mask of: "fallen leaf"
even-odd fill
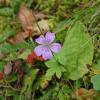
[[[85,100],[92,99],[95,95],[96,97],[96,91],[93,89],[88,90],[84,88],[78,88],[80,89],[76,89],[75,91],[75,95],[76,99],[78,96],[83,98],[83,100]]]
[[[48,18],[48,16],[40,12],[34,12],[34,13],[36,20],[47,18]]]
[[[20,60],[15,60],[13,63],[13,72],[20,73],[18,74],[23,73],[24,69],[23,68],[23,62]]]
[[[0,59],[3,59],[6,55],[4,53],[0,52]]]
[[[44,61],[43,57],[41,56],[37,56],[34,51],[29,55],[28,54],[27,61],[28,63],[32,65],[34,61],[35,60],[40,61]]]
[[[48,31],[46,30],[49,30],[48,22],[45,20],[44,21],[43,18],[47,18],[47,16],[40,12],[35,13],[37,12],[34,13],[31,11],[33,10],[31,10],[24,5],[22,5],[20,9],[18,17],[19,19],[21,24],[24,31],[30,31],[35,33],[32,35],[40,35],[41,34],[39,28],[40,26],[41,30],[45,31],[44,30]],[[37,21],[40,19],[41,19],[43,20]],[[38,23],[39,27],[37,25]]]
[[[12,44],[14,44],[22,42],[27,38],[31,36],[30,35],[29,31],[24,31],[26,32],[20,32],[15,36],[11,38],[10,37],[7,41]]]
[[[19,19],[23,29],[25,31],[29,29],[33,30],[31,29],[33,29],[33,25],[34,17],[32,12],[33,11],[29,9],[24,5],[23,4],[20,8],[18,16]]]
[[[32,55],[34,60],[43,61],[44,61],[43,57],[41,56],[37,56],[33,50]]]
[[[92,89],[91,88],[88,92],[90,96],[96,96],[96,90]]]
[[[12,65],[14,65],[10,62],[8,62],[4,67],[4,73],[5,75],[9,75],[12,71]]]
[[[13,73],[14,71],[17,75],[17,80],[15,86],[17,88],[21,87],[20,86],[20,84],[23,78],[25,71],[23,67],[24,64],[22,60],[18,59],[18,60],[13,61]]]
[[[77,89],[75,92],[76,95],[81,96],[88,93],[88,90],[87,90],[83,88],[79,88],[81,89]]]
[[[0,5],[4,5],[2,6],[7,5],[9,4],[9,0],[0,0]]]
[[[0,0],[0,5],[3,5],[5,2],[5,0]]]
[[[40,13],[34,14],[34,17],[33,14],[32,10],[31,10],[24,5],[23,4],[20,8],[18,16],[18,18],[20,22],[23,29],[23,31],[18,33],[13,37],[10,37],[7,41],[10,43],[14,44],[19,43],[23,41],[27,38],[31,36],[36,36],[41,34],[40,29],[39,31],[39,26],[42,32],[43,31],[42,33],[44,33],[48,31],[49,29],[48,22],[45,20],[38,21],[36,25],[36,22],[33,20],[36,20],[40,18],[44,18],[46,16],[44,14]],[[36,17],[36,19],[33,18]],[[32,34],[33,33],[35,34]]]
[[[33,62],[33,57],[31,53],[29,56],[28,54],[27,61],[28,63],[32,65],[34,61]]]
[[[4,73],[2,72],[0,72],[0,79],[1,81],[4,77]]]

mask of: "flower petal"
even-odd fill
[[[55,34],[50,32],[47,32],[45,37],[48,43],[49,43],[53,42],[55,38]]]
[[[35,38],[35,42],[37,42],[39,44],[44,44],[45,42],[46,41],[44,36],[43,35],[39,36],[36,40]]]
[[[42,55],[44,59],[44,60],[48,60],[52,58],[52,53],[50,49],[49,48],[45,48],[45,51]]]
[[[61,45],[58,43],[53,43],[50,47],[51,50],[56,53],[60,52],[61,48]]]
[[[45,46],[41,45],[37,46],[34,50],[34,52],[35,52],[37,56],[41,56],[44,51],[45,53],[44,49],[45,51]]]

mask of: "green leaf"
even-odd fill
[[[5,95],[8,96],[12,96],[16,94],[16,92],[15,91],[11,89],[7,89]]]
[[[0,43],[4,41],[9,37],[15,35],[16,33],[15,29],[12,29],[8,27],[2,32],[4,33],[0,34]]]
[[[0,37],[1,35],[1,34],[5,33],[10,30],[12,30],[12,28],[18,28],[17,27],[18,26],[19,27],[21,25],[16,24],[16,25],[14,24],[13,26],[12,21],[14,21],[14,18],[4,16],[0,16]],[[19,29],[17,29],[17,30],[18,30]],[[6,35],[7,35],[7,34],[6,33]],[[16,27],[15,27],[15,26],[16,26]]]
[[[29,74],[24,77],[23,86],[21,92],[22,95],[24,92],[25,96],[26,94],[29,99],[31,97],[32,87],[33,83],[36,78],[37,74],[39,70],[37,69],[32,69],[27,73]]]
[[[46,77],[48,77],[48,80],[49,78],[50,80],[55,73],[58,78],[61,78],[62,74],[62,72],[65,72],[65,68],[57,62],[55,58],[54,57],[49,61],[45,62],[45,63],[48,68],[47,72],[46,73]]]
[[[25,4],[27,4],[28,7],[30,7],[33,2],[33,0],[24,0]]]
[[[48,79],[49,78],[45,77],[45,75],[40,75],[40,77],[39,75],[34,83],[33,92],[34,92],[40,88],[45,89],[48,85]]]
[[[0,15],[5,16],[7,16],[8,17],[13,15],[13,9],[8,7],[3,7],[5,8],[0,8]]]
[[[68,30],[66,38],[61,51],[57,56],[58,61],[64,66],[65,66],[66,69],[68,74],[70,75],[66,77],[68,77],[73,80],[76,80],[80,78],[85,74],[89,71],[88,70],[86,66],[86,64],[90,64],[91,65],[93,57],[93,46],[91,37],[89,35],[86,30],[85,26],[79,21],[78,21],[72,26],[74,27],[72,27]]]
[[[62,90],[64,94],[70,94],[72,91],[70,87],[71,86],[69,86],[65,84],[65,86],[63,83]]]
[[[0,94],[0,100],[5,100],[4,96],[1,96]]]
[[[17,79],[17,75],[14,73],[10,74],[10,75],[5,77],[6,81],[10,83],[15,82]]]
[[[23,1],[24,0],[10,0],[10,5],[14,10],[15,13],[19,13],[18,12]]]
[[[13,96],[13,100],[26,100],[25,95],[21,94],[19,96],[16,92],[16,95]]]
[[[42,97],[41,96],[39,100],[51,100],[52,94],[52,90],[48,89],[50,90],[45,91]]]
[[[14,45],[10,44],[6,42],[0,45],[0,52],[8,53],[13,52],[20,49],[28,49],[26,48],[32,49],[32,45],[31,45],[28,43],[24,41],[25,42],[18,43]]]
[[[91,81],[93,84],[94,89],[99,90],[100,90],[100,74],[96,75],[91,78]]]
[[[65,96],[62,92],[61,89],[58,94],[58,96],[59,100],[66,100]]]

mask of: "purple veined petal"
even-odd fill
[[[43,35],[39,36],[36,40],[35,38],[35,42],[37,42],[39,44],[44,44],[45,42],[46,41],[44,36]]]
[[[58,43],[52,43],[50,47],[51,51],[52,51],[56,53],[60,52],[61,48],[61,45]]]
[[[55,34],[50,32],[47,32],[45,38],[46,39],[48,43],[52,43],[53,42],[55,38]]]
[[[50,49],[49,48],[45,48],[45,51],[42,55],[44,59],[44,60],[48,60],[52,58],[52,53]]]
[[[43,53],[44,51],[45,53],[45,46],[44,45],[40,45],[36,47],[35,46],[34,52],[35,52],[37,56],[41,56]]]

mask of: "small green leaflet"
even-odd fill
[[[45,63],[48,68],[47,72],[46,73],[46,77],[48,77],[48,79],[51,79],[54,74],[56,74],[56,75],[59,79],[62,75],[63,74],[61,73],[66,71],[64,67],[58,63],[54,57],[49,61],[45,62]]]

